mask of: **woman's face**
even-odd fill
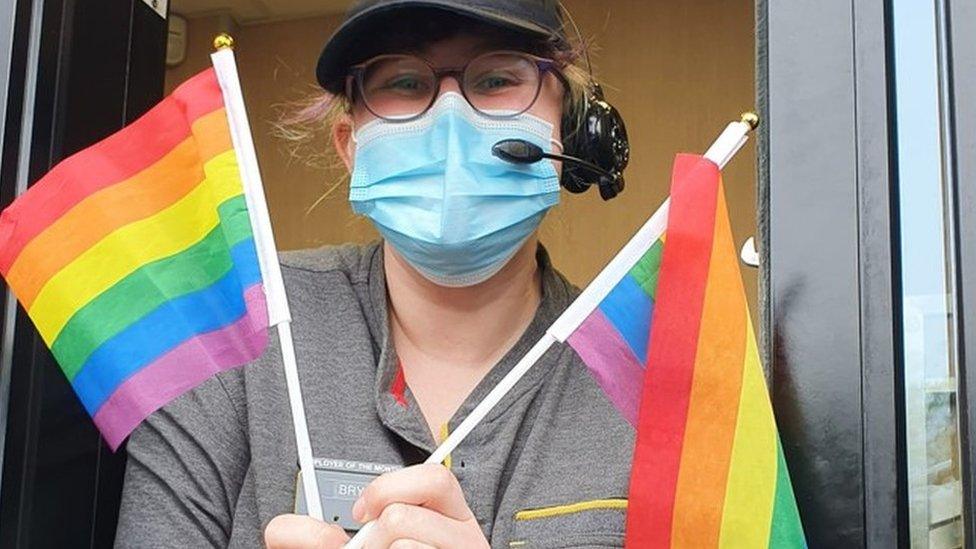
[[[436,69],[462,67],[470,60],[484,53],[505,48],[472,35],[463,35],[434,43],[418,54],[425,59]],[[564,94],[567,93],[562,83],[550,71],[544,74],[542,85],[538,98],[527,112],[552,124],[553,128],[553,139],[560,140],[561,124]],[[352,134],[356,129],[377,118],[358,100],[353,106],[351,112],[334,125],[332,129],[333,144],[349,171],[353,169],[355,150]],[[452,77],[444,77],[440,84],[440,95],[450,92],[461,93],[459,83]]]

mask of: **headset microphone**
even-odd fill
[[[606,200],[615,197],[621,190],[618,186],[619,175],[612,172],[583,159],[572,156],[545,152],[540,146],[522,139],[508,139],[496,143],[492,148],[493,155],[507,162],[517,164],[534,164],[545,159],[556,160],[573,165],[580,169],[586,170],[598,177],[598,183],[582,183],[586,188],[594,184],[599,185],[601,196]]]

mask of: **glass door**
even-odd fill
[[[946,21],[943,0],[893,0],[891,33],[894,73],[895,143],[900,232],[904,405],[910,547],[948,549],[963,546],[962,477],[959,419],[957,334],[954,307],[951,198],[951,172],[948,168],[947,91]]]

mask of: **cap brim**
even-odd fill
[[[544,38],[558,35],[553,31],[530,21],[495,12],[482,6],[459,5],[455,0],[406,0],[399,2],[385,3],[364,11],[346,20],[333,35],[325,46],[319,58],[316,70],[317,80],[322,87],[333,94],[343,92],[345,78],[353,57],[352,52],[356,38],[380,16],[404,9],[426,8],[444,10],[504,28],[526,33]]]

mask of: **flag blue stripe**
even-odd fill
[[[93,415],[122,382],[138,371],[183,342],[195,336],[219,329],[233,323],[246,313],[243,289],[262,281],[253,239],[249,238],[231,248],[234,267],[214,284],[201,290],[166,302],[100,346],[88,359],[71,383],[86,409]]]
[[[633,277],[628,274],[620,281],[600,304],[599,307],[610,322],[621,335],[640,364],[644,365],[646,361],[650,329],[653,312],[653,302],[644,290]]]

